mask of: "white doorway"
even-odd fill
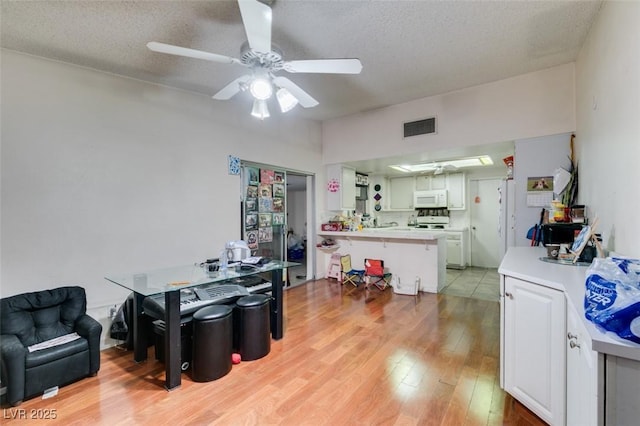
[[[288,171],[287,176],[287,206],[286,210],[287,220],[287,249],[288,253],[287,260],[301,265],[288,269],[290,287],[299,285],[314,279],[315,273],[315,257],[314,242],[310,236],[313,232],[314,214],[315,209],[314,198],[309,195],[314,193],[314,176]],[[302,244],[302,251],[299,249]]]
[[[476,180],[470,180],[469,197],[470,195],[470,223],[471,265],[474,266],[488,268],[498,268],[500,261],[500,238],[498,230],[499,216],[500,212],[499,195],[498,189],[501,183],[501,179],[480,179]]]

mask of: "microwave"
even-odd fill
[[[435,208],[448,207],[448,194],[447,190],[431,190],[427,191],[414,191],[414,208]]]

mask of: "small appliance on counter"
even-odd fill
[[[251,256],[251,252],[246,242],[242,240],[236,241],[230,241],[225,244],[225,254],[227,262],[240,262]]]

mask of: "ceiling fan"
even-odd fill
[[[434,175],[438,175],[443,173],[446,171],[457,171],[458,169],[459,168],[454,165],[446,163],[439,165],[435,168],[435,169],[433,173]]]
[[[304,109],[318,105],[318,101],[286,77],[276,75],[275,73],[282,70],[292,73],[315,73],[360,74],[362,67],[360,59],[329,59],[285,61],[279,48],[271,43],[272,12],[269,6],[256,0],[238,0],[247,40],[241,47],[241,54],[239,59],[231,57],[153,41],[146,44],[151,51],[223,63],[236,64],[249,68],[250,73],[239,77],[224,87],[212,97],[218,100],[228,100],[241,91],[249,91],[254,98],[252,114],[261,119],[269,117],[267,101],[275,93],[282,113],[289,111],[299,103]]]

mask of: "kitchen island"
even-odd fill
[[[338,247],[334,250],[328,249],[321,249],[325,256],[325,265],[328,265],[332,252],[338,252],[343,255],[350,254],[352,259],[352,265],[354,269],[364,269],[364,258],[382,259],[387,270],[393,274],[394,280],[404,286],[417,284],[419,291],[437,293],[443,288],[446,282],[446,234],[438,231],[417,229],[408,227],[391,227],[389,228],[366,228],[361,231],[318,231],[318,237],[333,239]]]

